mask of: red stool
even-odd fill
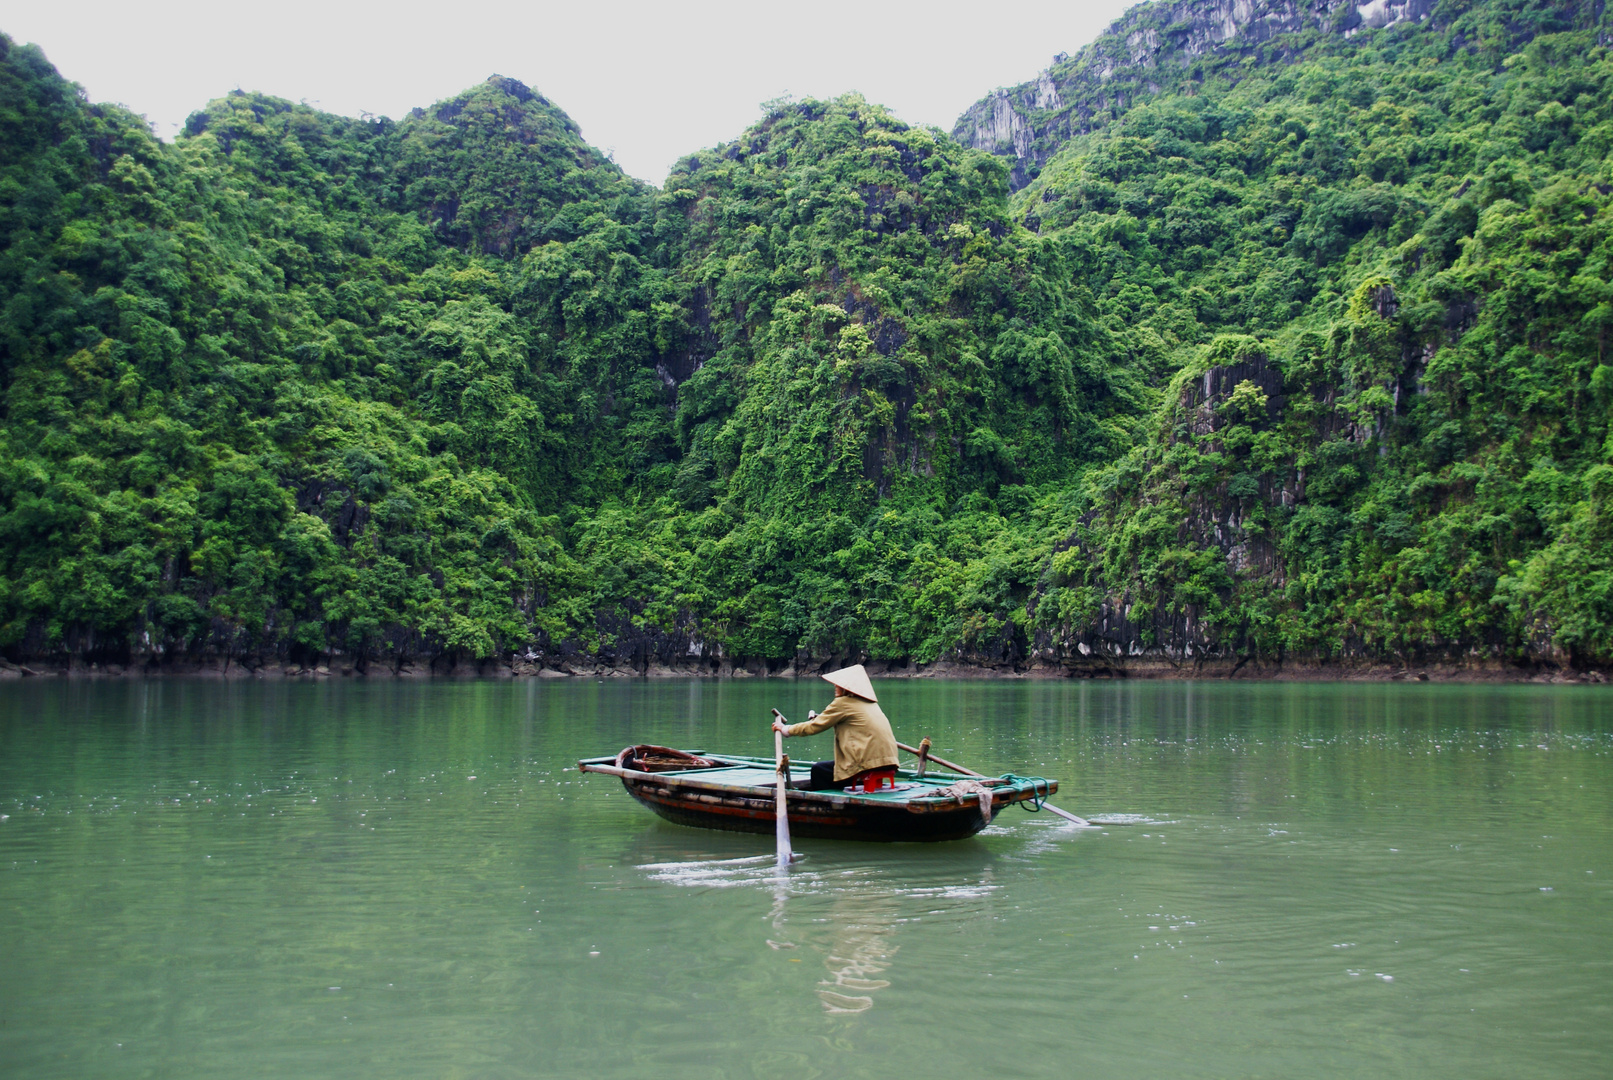
[[[894,789],[896,785],[896,776],[897,770],[895,766],[878,769],[870,770],[863,775],[862,780],[864,793],[872,793],[887,788]]]

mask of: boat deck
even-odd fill
[[[967,777],[933,770],[920,777],[912,769],[897,769],[897,788],[865,793],[859,785],[820,789],[819,794],[851,797],[877,803],[906,802],[913,799],[929,797],[930,793]],[[675,776],[707,783],[773,789],[776,784],[776,767],[771,759],[760,758],[752,759],[723,757],[724,767],[661,772],[659,776]],[[791,762],[790,779],[792,783],[808,781],[811,767]]]
[[[660,772],[656,775],[684,777],[715,783],[748,786],[765,786],[771,788],[776,784],[776,768],[770,763],[763,767],[758,765],[740,764],[714,769],[698,769]],[[791,781],[806,780],[809,776],[809,769],[796,767],[792,762],[790,773]]]
[[[654,775],[659,778],[729,788],[773,790],[776,784],[776,766],[772,758],[706,755],[719,766],[681,770],[658,770]],[[931,768],[922,778],[912,769],[897,770],[897,788],[865,793],[859,784],[810,791],[792,786],[790,796],[813,795],[833,798],[837,802],[847,798],[879,804],[902,803],[931,797],[932,793],[969,777]],[[1002,795],[1045,794],[1057,790],[1057,784],[1037,778],[1016,778],[1012,783],[1004,783],[996,778],[988,778]],[[810,765],[791,762],[790,777],[792,785],[807,782],[810,777]],[[598,767],[613,762],[609,757],[580,761],[586,771],[615,771]]]

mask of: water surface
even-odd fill
[[[940,845],[863,845],[797,840],[807,859],[779,880],[768,837],[690,830],[659,821],[605,777],[578,775],[573,763],[639,741],[739,753],[770,754],[769,706],[799,718],[828,699],[822,682],[739,681],[382,683],[28,682],[0,687],[0,1071],[6,1077],[888,1077],[911,1071],[1083,1077],[1605,1077],[1613,1067],[1613,694],[1598,688],[898,681],[878,685],[901,739],[931,736],[939,753],[982,769],[1059,777],[1063,807],[1125,823],[1087,832],[1012,808],[977,839]],[[823,737],[789,744],[800,759],[829,754]]]

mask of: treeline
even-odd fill
[[[501,661],[567,667],[941,660],[1121,671],[1141,658],[1238,663],[1484,657],[1499,663],[1613,662],[1613,380],[1607,364],[1613,65],[1592,29],[1475,40],[1458,20],[1354,33],[1311,60],[1301,50],[1165,90],[1059,147],[1025,190],[1010,193],[1010,164],[859,99],[776,103],[737,141],[681,160],[659,190],[627,178],[541,95],[501,77],[398,121],[348,120],[254,93],[212,101],[167,145],[123,109],[89,104],[35,49],[0,38],[0,646],[12,661],[164,665],[227,657],[246,666]]]
[[[1139,639],[1268,660],[1291,657],[1564,659],[1583,666],[1613,660],[1613,456],[1609,332],[1613,327],[1613,61],[1577,5],[1473,5],[1436,11],[1447,23],[1362,31],[1345,42],[1267,41],[1287,62],[1210,76],[1196,92],[1161,95],[1066,147],[1017,198],[1025,222],[1077,245],[1102,324],[1138,363],[1170,380],[1146,442],[1085,479],[1094,512],[1078,535],[1092,560],[1061,570],[1047,596],[1072,613],[1051,623],[1045,643],[1066,647],[1092,632],[1085,612],[1123,605]]]
[[[14,658],[233,655],[247,662],[443,655],[473,659],[537,650],[615,655],[678,635],[678,656],[836,654],[867,648],[933,659],[953,643],[970,594],[996,588],[982,552],[1014,534],[989,498],[1007,485],[1022,502],[1120,445],[1143,390],[1107,356],[1058,246],[1010,226],[1003,168],[855,98],[778,107],[738,143],[687,159],[659,192],[630,180],[586,145],[560,110],[517,83],[498,78],[400,122],[344,120],[262,95],[232,94],[195,115],[171,147],[153,140],[137,116],[84,102],[34,48],[5,44],[4,368],[6,412],[0,461],[0,634]]]

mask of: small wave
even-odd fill
[[[682,886],[733,887],[765,884],[776,880],[778,872],[777,860],[774,854],[738,858],[640,864],[639,869],[648,872],[650,880],[661,881]]]
[[[983,899],[998,891],[1002,886],[977,879],[926,884],[913,884],[890,880],[875,867],[859,866],[806,870],[796,866],[781,872],[772,855],[735,858],[637,864],[637,869],[645,873],[648,880],[687,888],[758,888],[789,896],[852,894],[877,894],[892,897],[908,897],[933,902]]]
[[[965,884],[929,887],[914,887],[893,889],[892,894],[921,898],[964,899],[987,897],[1002,886],[981,883],[979,884]]]
[[[1171,819],[1158,819],[1147,815],[1135,814],[1107,814],[1091,817],[1088,820],[1095,825],[1131,826],[1140,825],[1154,826],[1179,824],[1179,820]]]

